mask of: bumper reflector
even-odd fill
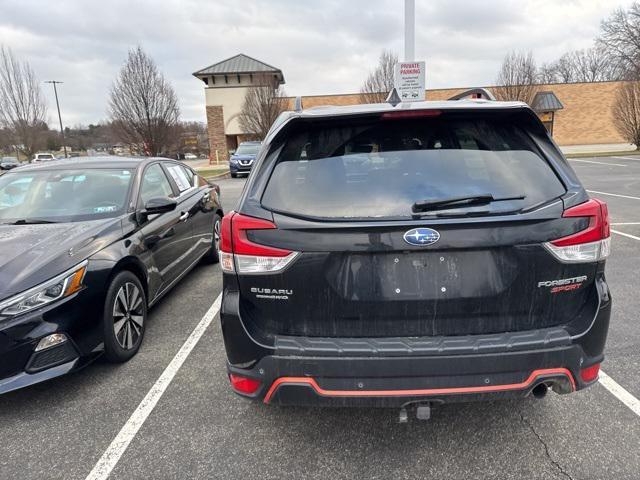
[[[585,382],[590,382],[596,380],[598,377],[600,368],[600,364],[598,363],[588,367],[580,370],[580,375],[581,379]]]
[[[237,392],[243,394],[254,394],[260,387],[262,383],[258,380],[237,375],[233,374],[229,374],[229,378],[231,383],[232,388]]]
[[[52,347],[58,345],[67,341],[66,335],[62,333],[55,333],[42,338],[38,343],[35,349],[35,352],[41,351]]]

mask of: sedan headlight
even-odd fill
[[[33,310],[74,294],[83,288],[83,280],[86,272],[87,260],[56,277],[33,288],[12,297],[0,303],[0,318],[6,318],[22,314]]]

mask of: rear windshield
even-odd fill
[[[464,213],[495,214],[515,211],[547,202],[564,194],[566,190],[547,162],[541,158],[527,133],[506,118],[448,116],[444,114],[438,117],[403,120],[379,120],[374,123],[320,125],[305,123],[297,126],[288,136],[262,198],[262,204],[267,209],[299,216],[334,219],[399,218],[411,217],[413,204],[417,202],[445,200],[450,198],[489,194],[496,198],[525,197],[521,199],[495,202],[488,205],[463,207]]]

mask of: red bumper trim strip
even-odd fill
[[[490,385],[463,387],[406,390],[328,390],[320,387],[313,377],[280,377],[273,382],[264,399],[264,403],[268,404],[279,387],[286,384],[309,385],[318,395],[330,397],[377,397],[400,396],[425,396],[480,393],[496,392],[527,389],[539,378],[545,376],[556,376],[561,375],[567,377],[571,385],[572,391],[576,390],[575,381],[570,371],[564,368],[535,369],[524,382],[514,384]]]

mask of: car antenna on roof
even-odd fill
[[[294,104],[294,110],[297,112],[301,112],[302,110],[302,98],[301,96],[297,96],[295,99]]]
[[[386,99],[386,102],[390,104],[394,107],[401,103],[401,99],[395,87],[393,87],[391,91],[389,93]]]

